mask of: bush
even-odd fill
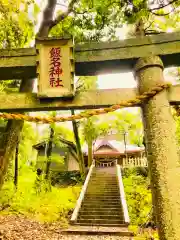
[[[131,174],[126,174],[123,179],[124,186],[126,195],[126,199],[127,201],[129,214],[130,216],[131,224],[135,225],[139,225],[143,224],[147,221],[147,217],[152,207],[152,201],[151,192],[148,188],[148,184],[149,182],[148,178],[145,178],[140,175],[136,175],[136,173],[131,172]]]
[[[71,185],[75,185],[79,183],[83,183],[82,182],[81,176],[79,171],[66,171],[62,172],[51,172],[51,182],[53,186],[58,185],[66,185],[64,186]]]
[[[16,192],[12,182],[6,182],[0,194],[1,214],[22,214],[29,217],[42,222],[50,222],[59,221],[63,224],[67,223],[69,212],[72,212],[73,208],[75,207],[76,201],[79,195],[81,188],[80,186],[61,188],[52,187],[51,191],[49,192],[42,191],[38,196],[36,193],[35,182],[36,176],[35,172],[29,171],[19,177],[18,189]]]

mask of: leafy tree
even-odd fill
[[[121,138],[124,139],[124,137],[125,133],[127,137],[125,140],[130,143],[133,144],[137,144],[135,145],[140,146],[142,145],[143,137],[143,130],[142,121],[141,117],[140,112],[136,113],[129,112],[126,110],[122,110],[114,113],[113,114],[115,117],[114,123],[112,123],[112,128],[116,129]]]
[[[23,47],[29,45],[29,44],[32,39],[34,35],[34,33],[33,29],[35,21],[34,20],[29,18],[29,9],[33,4],[37,10],[37,6],[33,0],[1,0],[0,3],[0,11],[1,15],[0,22],[1,26],[0,37],[0,48],[12,48]]]
[[[88,166],[90,167],[92,163],[93,155],[92,157],[93,151],[92,149],[93,145],[93,140],[94,142],[97,138],[99,134],[98,129],[96,126],[97,118],[97,117],[93,116],[95,117],[93,117],[83,120],[82,125],[82,133],[86,142],[87,142],[88,148]]]
[[[77,93],[81,91],[94,90],[98,88],[97,77],[98,76],[81,76],[81,78],[80,76],[75,84],[76,85],[76,89]]]
[[[19,1],[21,0],[12,1],[2,0],[0,3],[0,11],[1,17],[0,19],[2,27],[0,33],[0,44],[1,48],[10,48],[23,47],[29,44],[34,34],[33,27],[33,22],[29,16],[29,8],[35,3],[31,0],[29,1],[25,0]],[[16,142],[18,141],[20,133],[23,127],[23,121],[12,121],[12,120],[7,123],[5,130],[5,135],[0,144],[0,148],[3,149],[2,156],[1,166],[0,171],[0,189],[3,184],[4,176],[7,171],[9,162],[13,155],[16,147]],[[20,91],[28,91],[32,89],[32,81],[27,81],[24,79],[21,84]]]
[[[92,77],[92,76],[87,77],[89,76],[83,77],[79,77],[76,83],[76,92],[77,94],[82,91],[92,90],[93,89],[97,89],[97,76]],[[82,151],[81,146],[79,135],[78,127],[79,123],[73,120],[72,122],[74,135],[76,142],[78,157],[79,158],[81,174],[84,174],[85,172],[85,166],[84,159]],[[89,147],[88,156],[89,162],[88,160],[88,166],[90,166],[89,164],[92,163],[92,145],[91,148]],[[71,110],[72,115],[76,114],[74,110]]]

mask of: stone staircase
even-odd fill
[[[129,224],[125,223],[123,209],[121,203],[120,195],[117,176],[116,167],[107,167],[105,168],[94,168],[88,184],[88,186],[76,221],[75,225],[88,226],[120,227],[124,227]]]

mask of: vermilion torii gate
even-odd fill
[[[100,90],[84,92],[77,94],[74,98],[61,100],[57,98],[52,100],[46,99],[40,100],[36,94],[26,93],[5,94],[1,92],[0,99],[0,112],[6,112],[37,111],[69,109],[88,109],[105,107],[117,104],[122,101],[127,101],[131,99],[135,99],[137,95],[148,91],[160,84],[164,84],[163,70],[163,66],[180,66],[180,33],[172,33],[131,39],[121,41],[101,43],[92,43],[79,45],[75,47],[75,74],[79,76],[96,75],[102,73],[108,73],[124,71],[134,71],[134,75],[138,82],[138,89],[128,89]],[[175,134],[175,124],[170,111],[170,104],[180,104],[180,86],[174,86],[166,91],[164,90],[141,105],[142,109],[148,156],[148,163],[150,170],[153,199],[159,230],[160,240],[180,240],[180,167],[178,151]],[[0,50],[0,80],[34,78],[37,76],[36,71],[36,48],[29,49]],[[126,81],[126,79],[120,79],[120,81]],[[48,39],[43,39],[43,41],[48,41]]]

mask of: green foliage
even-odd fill
[[[151,194],[150,190],[147,189],[149,181],[148,179],[136,174],[134,169],[131,169],[128,175],[127,173],[125,178],[124,176],[123,182],[124,184],[129,213],[132,225],[140,225],[146,223],[147,219],[147,217],[151,209],[152,205]]]
[[[33,0],[29,1],[25,0],[1,0],[0,3],[0,11],[1,15],[0,22],[1,27],[0,36],[0,48],[10,48],[23,47],[26,45],[24,44],[29,44],[34,34],[34,29],[33,23],[34,25],[33,19],[30,19],[29,14],[29,10],[31,6],[35,4]]]
[[[126,111],[128,110],[123,110],[113,113],[113,114],[115,117],[115,119],[112,124],[112,128],[117,129],[119,134],[120,134],[122,138],[123,134],[123,133],[127,133],[127,138],[128,142],[132,144],[136,144],[138,146],[142,146],[143,138],[143,126],[140,112],[134,113]]]
[[[94,117],[88,118],[82,121],[82,133],[86,142],[92,144],[93,141],[96,140],[99,134],[98,133],[98,128],[96,126],[97,117],[95,115]]]
[[[81,76],[81,78],[80,76],[75,84],[76,86],[76,90],[77,92],[82,91],[93,90],[98,88],[98,82],[97,84],[98,77],[96,76]]]
[[[176,124],[176,134],[179,146],[180,144],[180,116],[175,116]]]
[[[65,161],[64,157],[60,156],[59,154],[53,153],[52,154],[50,158],[49,156],[49,161],[51,162],[50,167],[50,171],[63,171],[65,168]],[[39,168],[43,170],[44,171],[45,171],[47,162],[47,157],[45,156],[38,156],[38,158],[36,164],[36,168]]]
[[[72,185],[76,185],[74,184],[81,183],[82,181],[81,176],[79,171],[65,171],[61,172],[53,172],[51,175],[51,181],[53,186],[57,184],[65,186]]]
[[[109,0],[103,1],[93,1],[81,0],[76,6],[73,11],[74,15],[67,18],[61,22],[55,27],[52,30],[50,34],[53,36],[70,34],[74,36],[76,42],[90,41],[94,40],[97,41],[101,39],[105,36],[110,39],[115,38],[116,28],[121,27],[123,22],[124,13],[122,10],[124,5],[126,9],[128,4],[121,3],[114,1]]]
[[[37,196],[35,186],[34,184],[36,176],[35,172],[29,169],[23,173],[23,175],[19,177],[19,184],[17,192],[15,192],[13,184],[7,181],[0,193],[0,202],[1,206],[5,208],[0,214],[22,214],[29,217],[42,222],[47,222],[60,221],[62,225],[67,223],[68,215],[69,213],[74,207],[80,191],[80,186],[76,186],[72,187],[71,186],[64,188],[58,188],[52,187],[52,192],[47,192],[43,191]]]
[[[18,159],[19,163],[19,169],[24,168],[22,167],[26,164],[27,165],[35,164],[36,158],[37,157],[36,152],[32,147],[36,142],[38,138],[38,136],[36,130],[33,126],[33,125],[27,122],[25,122],[20,136],[19,151]]]
[[[96,0],[92,1],[82,0],[75,4],[74,6],[72,15],[70,15],[62,21],[55,27],[52,29],[50,34],[53,36],[62,36],[68,34],[72,35],[75,39],[76,42],[92,41],[109,40],[117,40],[117,30],[125,24],[131,24],[135,28],[134,35],[137,35],[139,30],[138,28],[138,24],[142,19],[144,27],[143,28],[147,34],[147,30],[154,30],[154,25],[157,31],[158,30],[155,21],[163,18],[162,23],[167,30],[166,24],[166,20],[170,25],[175,26],[179,19],[179,15],[177,10],[180,3],[179,1],[171,1],[174,3],[169,4],[177,14],[168,14],[169,8],[163,8],[166,2],[167,1],[159,1],[156,5],[156,10],[154,7],[153,1],[150,2],[142,0],[125,1],[123,0],[118,1],[114,0]],[[61,12],[58,12],[59,15]]]
[[[72,129],[70,129],[62,124],[56,124],[54,127],[55,134],[54,137],[54,143],[59,144],[63,144],[61,143],[60,143],[59,139],[59,135],[60,136],[65,139],[69,141],[74,142],[74,138]]]

